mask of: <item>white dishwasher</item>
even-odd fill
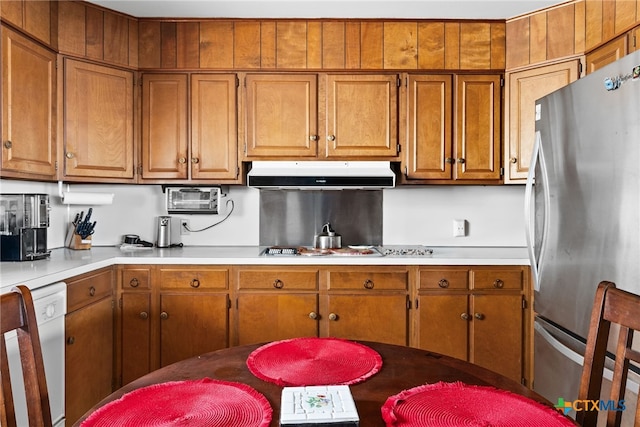
[[[49,396],[53,426],[62,427],[65,423],[65,333],[66,295],[66,285],[63,281],[31,290],[34,303],[45,368],[45,372]],[[7,350],[16,415],[17,426],[29,425],[27,416],[26,401],[22,371],[18,350],[16,332],[6,334]]]

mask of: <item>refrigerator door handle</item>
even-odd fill
[[[531,161],[527,177],[525,189],[525,196],[524,215],[526,227],[526,231],[525,235],[526,239],[527,249],[531,266],[532,278],[535,290],[539,292],[538,267],[538,260],[536,260],[534,248],[534,224],[532,220],[532,212],[533,190],[535,171],[537,164],[540,146],[540,132],[536,130],[535,139]]]
[[[547,331],[547,329],[538,322],[534,322],[534,330],[546,341],[555,349],[564,356],[577,364],[582,366],[584,361],[584,357],[578,353],[572,350],[563,344]]]

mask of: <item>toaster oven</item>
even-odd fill
[[[219,214],[219,202],[221,190],[220,187],[165,187],[166,199],[166,209],[169,214]]]

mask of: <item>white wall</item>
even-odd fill
[[[383,191],[383,244],[423,244],[429,246],[524,246],[524,186],[506,186],[446,186],[402,187]],[[144,240],[155,242],[156,216],[167,214],[164,205],[164,196],[160,185],[71,184],[70,191],[114,192],[115,196],[113,205],[93,206],[93,219],[97,221],[93,244],[99,246],[120,244],[124,234],[137,234]],[[234,202],[235,209],[226,221],[205,231],[182,236],[184,245],[257,245],[259,236],[259,190],[230,185],[228,195]],[[57,184],[2,179],[0,183],[0,193],[45,193],[50,195],[52,207],[48,240],[49,248],[63,247],[67,225],[78,211],[86,212],[89,206],[71,205],[61,205]],[[223,215],[187,215],[192,229],[201,229],[224,219]],[[454,218],[468,220],[468,236],[452,238],[452,222]]]

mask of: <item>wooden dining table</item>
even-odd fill
[[[553,404],[533,391],[517,382],[474,364],[425,350],[381,343],[360,341],[359,343],[368,346],[380,354],[383,362],[381,370],[365,381],[350,386],[360,420],[360,425],[370,427],[385,426],[380,410],[388,398],[404,390],[429,383],[460,381],[467,384],[491,386],[524,396],[551,407]],[[252,374],[247,366],[247,357],[262,344],[255,344],[228,348],[208,353],[172,364],[152,372],[122,387],[104,399],[87,412],[74,426],[80,426],[83,420],[97,409],[129,392],[149,385],[173,381],[190,380],[206,378],[243,383],[253,388],[264,395],[272,407],[273,415],[270,426],[279,426],[280,404],[282,387],[270,382],[263,381]]]

